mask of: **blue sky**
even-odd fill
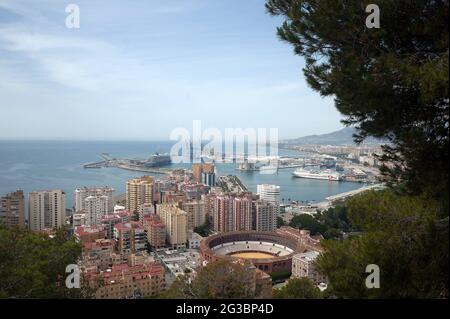
[[[173,128],[184,127],[191,130],[193,120],[201,120],[204,128],[278,128],[281,139],[328,132],[342,128],[339,113],[335,110],[332,99],[324,99],[307,87],[302,73],[303,59],[294,55],[291,47],[276,38],[276,28],[282,21],[265,13],[264,0],[107,0],[42,0],[36,1],[0,0],[0,139],[74,139],[167,140]],[[81,12],[81,29],[69,29],[65,27],[65,8],[70,2],[79,5]]]

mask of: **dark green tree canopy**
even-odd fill
[[[62,228],[56,231],[55,237],[50,237],[46,234],[32,232],[26,229],[14,228],[6,228],[0,224],[0,298],[48,299],[71,298],[90,298],[95,292],[85,286],[80,289],[69,289],[65,287],[66,269],[67,265],[76,263],[81,254],[81,245],[75,242],[74,238],[69,237],[66,229]]]
[[[280,289],[274,289],[274,298],[279,299],[321,299],[322,297],[321,291],[307,278],[294,278],[289,280],[286,286]]]
[[[284,17],[285,21],[278,31],[279,37],[294,46],[295,53],[304,57],[306,61],[304,71],[308,84],[323,96],[333,96],[338,110],[345,116],[344,124],[357,127],[356,141],[361,142],[368,136],[388,139],[382,161],[395,164],[384,167],[382,171],[385,180],[394,184],[404,182],[408,191],[415,194],[425,192],[448,203],[448,159],[449,123],[448,70],[449,51],[448,42],[448,0],[380,0],[376,2],[381,12],[380,28],[366,28],[367,14],[365,8],[374,1],[358,0],[267,0],[266,7],[270,14]]]

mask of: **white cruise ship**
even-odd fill
[[[311,171],[300,168],[293,172],[293,174],[295,177],[311,179],[325,180],[334,181],[340,181],[342,176],[338,173],[330,170],[326,170],[322,171],[316,170]]]

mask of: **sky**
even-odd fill
[[[324,99],[306,85],[302,70],[305,61],[299,56],[294,55],[292,47],[276,38],[276,29],[282,22],[281,18],[272,17],[265,12],[264,0],[89,0],[0,0],[0,139],[117,140],[168,140],[171,132],[176,128],[185,128],[192,132],[193,120],[200,120],[203,128],[217,128],[222,131],[226,128],[278,128],[280,139],[327,133],[342,128],[341,119],[331,98]],[[66,6],[73,3],[80,8],[80,29],[66,27]]]

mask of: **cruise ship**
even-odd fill
[[[161,166],[170,165],[171,163],[171,158],[170,154],[159,154],[157,153],[153,155],[145,162],[145,166],[148,167],[157,167]]]
[[[317,170],[313,170],[311,171],[303,169],[298,169],[292,173],[295,177],[311,179],[325,180],[332,181],[339,181],[341,180],[341,176],[339,173],[328,170],[321,171]]]

